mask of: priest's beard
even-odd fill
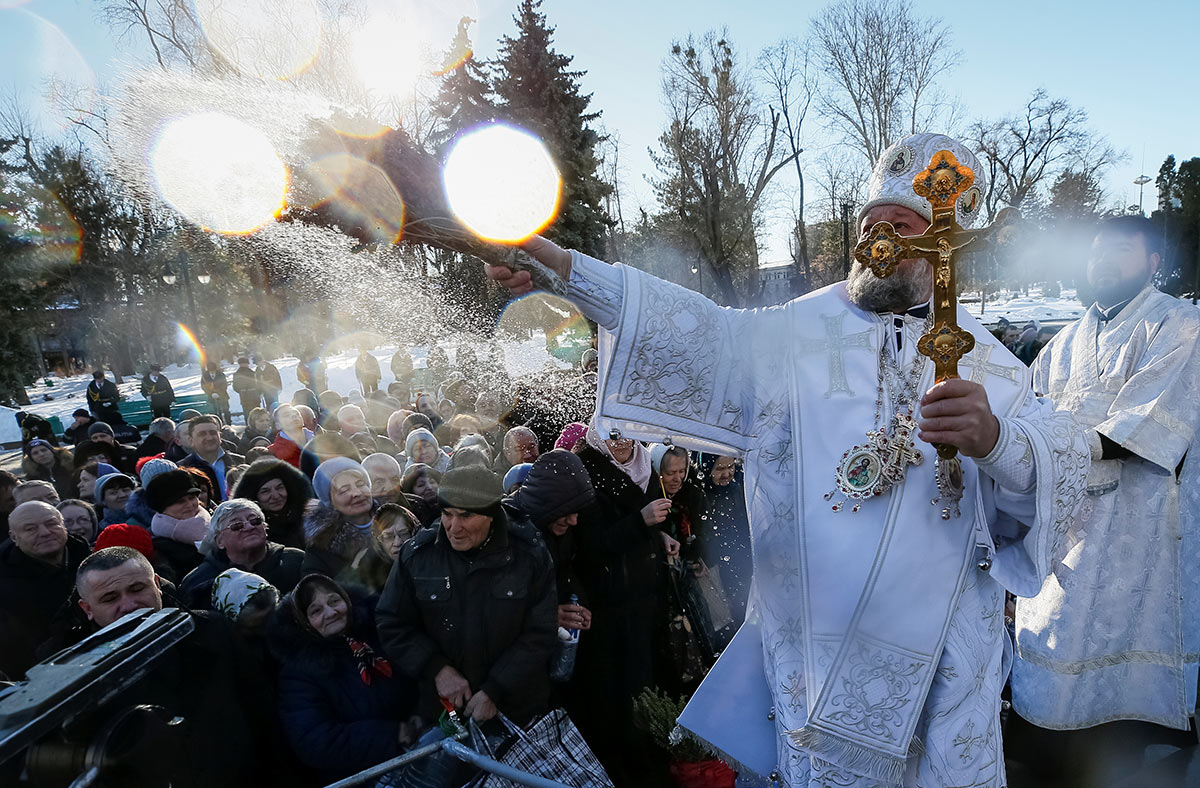
[[[1105,309],[1133,299],[1150,282],[1152,275],[1150,267],[1148,263],[1146,268],[1131,276],[1123,278],[1118,277],[1114,278],[1108,277],[1103,285],[1096,286],[1095,295],[1099,306]]]
[[[888,312],[901,313],[911,307],[928,299],[931,274],[929,264],[922,260],[903,261],[894,274],[885,278],[878,277],[868,268],[856,261],[852,267],[847,282],[847,294],[851,301],[863,310],[880,313]]]

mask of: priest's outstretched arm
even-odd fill
[[[749,447],[750,423],[754,406],[754,375],[750,373],[755,325],[752,311],[719,306],[701,295],[627,266],[611,265],[575,251],[567,251],[535,235],[522,248],[565,279],[570,297],[587,317],[601,326],[601,365],[597,396],[598,426],[642,440],[670,441],[689,449],[728,454],[743,454]],[[488,266],[488,276],[519,296],[533,289],[528,272]],[[610,351],[618,343],[630,351],[615,355]]]

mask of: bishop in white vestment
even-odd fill
[[[1036,597],[1017,601],[1018,655],[1013,677],[1013,705],[1024,719],[1045,729],[1084,729],[1118,720],[1137,720],[1186,731],[1197,704],[1197,672],[1200,664],[1200,567],[1195,442],[1200,416],[1200,309],[1159,291],[1150,283],[1159,257],[1149,247],[1158,231],[1142,217],[1119,217],[1103,223],[1093,246],[1088,278],[1101,296],[1083,317],[1060,332],[1043,348],[1034,365],[1034,387],[1071,413],[1087,431],[1092,461],[1082,512],[1051,559],[1051,573]]]
[[[1003,786],[1005,781],[999,724],[1000,692],[1010,666],[1011,648],[1003,621],[1006,588],[1025,595],[1037,593],[1083,492],[1089,462],[1085,437],[1070,416],[1033,395],[1028,370],[963,309],[957,318],[978,344],[962,363],[958,390],[991,407],[986,419],[999,433],[974,460],[964,456],[961,515],[943,520],[934,447],[920,439],[907,443],[910,411],[925,435],[953,427],[921,398],[932,385],[933,365],[915,352],[927,320],[904,310],[929,298],[929,267],[916,260],[921,296],[892,309],[866,308],[877,279],[858,266],[850,279],[772,309],[732,310],[627,266],[608,264],[570,252],[570,295],[601,328],[597,429],[706,451],[744,456],[754,564],[753,609],[761,644],[753,653],[770,695],[769,706],[748,708],[749,699],[726,698],[726,706],[756,717],[771,755],[762,772],[793,788],[825,786]],[[921,133],[890,148],[877,165],[861,220],[869,226],[883,210],[903,234],[919,234],[928,224],[930,205],[912,192],[912,179],[937,150],[947,150],[980,173],[972,153],[945,136]],[[726,716],[698,734],[720,753],[733,754],[752,727]],[[856,454],[854,448],[868,444],[868,431],[889,436],[889,452]],[[903,476],[891,486],[878,482],[881,463],[898,461]],[[729,689],[707,680],[691,702],[700,705]],[[527,247],[544,262],[566,253],[542,241]],[[503,267],[488,274],[519,292],[524,281]],[[979,202],[963,200],[959,220],[969,225]],[[859,499],[845,493],[879,488],[880,494]],[[902,226],[908,215],[925,226]]]

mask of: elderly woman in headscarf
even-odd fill
[[[744,619],[752,572],[750,537],[742,471],[734,457],[702,454],[701,473],[707,505],[707,516],[704,520],[699,535],[705,559],[710,567],[718,567],[735,626]]]
[[[450,458],[441,449],[433,435],[428,429],[418,428],[410,432],[405,443],[405,452],[407,459],[406,469],[418,463],[425,464],[438,471],[443,473],[449,468]]]
[[[314,573],[303,578],[292,593],[285,596],[268,625],[268,642],[281,667],[279,678],[279,713],[288,742],[304,764],[321,772],[322,782],[334,781],[400,755],[416,738],[422,723],[414,717],[418,688],[387,660],[376,634],[372,607],[362,600],[353,600],[344,587],[325,576]]]
[[[371,523],[378,504],[372,497],[370,476],[360,463],[344,457],[335,457],[320,464],[315,472],[313,481],[317,499],[309,504],[304,523],[306,542],[305,572],[319,572],[329,577],[360,583],[365,579],[356,576],[358,567],[371,549],[372,538]]]
[[[414,463],[407,468],[402,478],[401,489],[406,497],[409,509],[416,514],[422,527],[430,526],[440,515],[440,506],[438,502],[438,489],[442,474],[423,463]]]
[[[265,634],[267,623],[275,611],[280,597],[279,590],[261,576],[235,568],[229,568],[217,575],[211,585],[211,609],[234,624],[240,635],[249,642],[258,642]]]
[[[671,501],[664,496],[647,448],[637,441],[617,436],[602,437],[592,425],[577,450],[595,493],[595,500],[579,512],[574,537],[576,541],[575,570],[590,603],[592,626],[586,637],[581,638],[575,675],[586,679],[577,682],[577,705],[571,710],[583,733],[605,765],[624,777],[637,772],[631,700],[654,682],[655,630],[664,580],[666,554],[678,554],[679,544],[659,529],[669,512]]]

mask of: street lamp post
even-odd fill
[[[191,284],[190,267],[187,254],[180,254],[175,258],[181,269],[185,291],[188,300],[190,321],[194,331],[198,326],[197,313]],[[169,262],[163,267],[162,280],[169,285],[174,285],[178,278]],[[202,272],[195,277],[200,284],[207,284],[211,279],[211,275]]]
[[[1144,215],[1143,206],[1144,185],[1152,180],[1149,176],[1143,174],[1135,178],[1133,182],[1134,184],[1139,186],[1139,196],[1138,211],[1140,215]]]

